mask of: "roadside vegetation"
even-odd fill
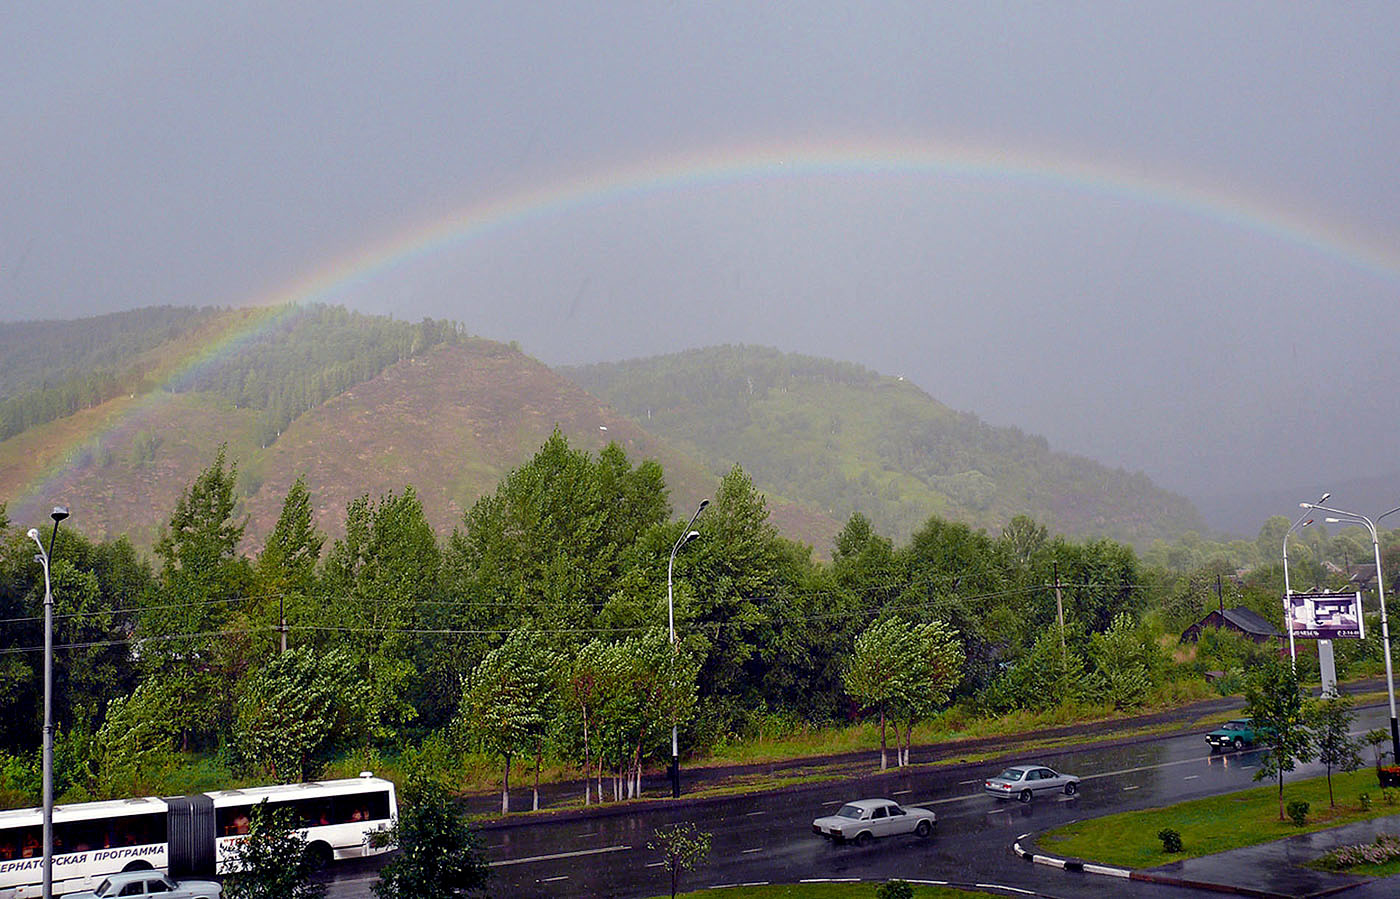
[[[574,449],[557,429],[532,458],[471,507],[446,538],[432,531],[413,487],[347,504],[342,538],[329,542],[318,528],[314,485],[298,479],[289,489],[278,522],[262,547],[245,547],[238,464],[222,450],[182,494],[148,559],[123,540],[93,542],[71,527],[59,530],[53,570],[58,653],[56,783],[61,802],[341,776],[425,772],[457,793],[500,791],[503,813],[538,808],[537,783],[571,781],[582,803],[622,801],[640,794],[643,773],[665,769],[674,725],[686,767],[868,751],[870,769],[910,763],[910,747],[1000,735],[1029,736],[1061,724],[1124,717],[1239,692],[1275,651],[1231,632],[1206,630],[1197,643],[1180,643],[1182,630],[1219,606],[1246,606],[1278,623],[1282,572],[1270,559],[1289,522],[1271,518],[1256,543],[1156,545],[1144,556],[1111,539],[1069,540],[1020,515],[994,536],[933,515],[899,547],[856,513],[834,540],[830,563],[778,535],[754,483],[737,465],[719,481],[689,543],[682,541],[694,500],[672,503],[660,465],[633,461],[614,443],[596,455]],[[23,528],[0,515],[0,677],[0,802],[16,807],[38,801],[42,576]],[[1293,583],[1340,587],[1346,575],[1322,563],[1363,554],[1349,531],[1330,538],[1316,529],[1296,545]],[[1378,627],[1368,641],[1338,641],[1338,673],[1347,678],[1380,670]],[[669,639],[667,574],[674,547],[675,645]],[[1385,534],[1389,569],[1399,560],[1400,531]],[[1316,664],[1304,654],[1299,669],[1305,678]]]
[[[1310,806],[1303,825],[1279,819],[1276,789],[1269,785],[1164,807],[1104,816],[1050,830],[1037,838],[1038,846],[1046,853],[1131,868],[1145,868],[1320,830],[1357,821],[1400,814],[1400,804],[1394,794],[1384,801],[1373,769],[1368,768],[1333,776],[1337,805],[1330,807],[1327,777],[1317,777],[1288,784],[1287,795],[1291,802],[1306,802]],[[1159,833],[1167,829],[1178,831],[1182,847],[1179,852],[1165,853]]]

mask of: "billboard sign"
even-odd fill
[[[1289,624],[1294,637],[1301,638],[1333,639],[1364,638],[1364,621],[1362,613],[1361,595],[1359,591],[1355,593],[1291,593],[1288,598]]]

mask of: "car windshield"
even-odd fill
[[[1017,781],[1021,779],[1024,773],[1023,770],[1015,768],[1009,768],[1000,773],[997,778],[1010,781]]]
[[[837,817],[857,819],[861,817],[861,808],[853,804],[849,804],[842,807],[836,814]]]
[[[111,888],[111,879],[104,879],[95,890],[95,895],[100,897],[109,895]]]
[[[1233,730],[1244,729],[1248,727],[1249,722],[1242,720],[1234,720],[1227,723],[1223,728]]]

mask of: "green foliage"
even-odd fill
[[[378,899],[455,899],[465,894],[484,892],[489,880],[489,870],[482,856],[478,842],[442,785],[428,779],[414,777],[405,787],[399,815],[392,828],[370,835],[371,844],[377,847],[395,846],[399,850],[380,871],[379,878],[372,888]]]
[[[876,890],[876,899],[913,899],[913,888],[909,882],[900,879],[888,880]]]
[[[1287,813],[1289,818],[1293,821],[1294,825],[1301,828],[1306,824],[1308,814],[1310,810],[1310,803],[1303,800],[1293,800],[1288,802],[1287,807]]]
[[[318,653],[309,647],[293,649],[250,674],[241,684],[234,734],[236,746],[252,770],[265,772],[276,782],[299,782],[305,780],[311,762],[325,751],[364,734],[369,692],[358,676],[354,660],[344,649]]]
[[[326,886],[311,879],[314,869],[305,838],[299,835],[296,811],[290,808],[271,809],[265,800],[253,809],[246,838],[233,842],[225,852],[224,861],[229,871],[224,880],[224,895],[230,899],[317,899],[325,894]]]
[[[1142,627],[1126,612],[1116,615],[1107,631],[1090,635],[1091,653],[1097,677],[1097,698],[1111,702],[1118,709],[1135,707],[1144,700],[1154,683],[1153,673],[1154,661],[1159,655],[1155,645]]]
[[[677,895],[680,871],[692,870],[709,854],[711,847],[711,834],[698,829],[693,822],[682,822],[676,824],[663,826],[656,829],[647,844],[647,850],[661,854],[663,865],[669,875],[672,899]]]
[[[97,744],[102,747],[97,771],[98,791],[102,796],[147,795],[158,793],[159,776],[172,761],[177,741],[183,730],[180,697],[173,692],[178,688],[174,682],[159,678],[149,678],[136,687],[130,697],[113,699],[107,710],[106,720],[97,735]]]
[[[1365,792],[1359,793],[1358,800],[1363,811],[1367,811],[1371,808],[1373,800],[1369,793]]]
[[[509,812],[510,765],[513,757],[527,753],[539,756],[547,732],[555,697],[555,671],[559,663],[536,632],[514,631],[505,644],[489,653],[471,674],[470,684],[463,698],[461,717],[463,726],[487,752],[503,758],[502,813]]]
[[[1378,769],[1383,763],[1385,756],[1389,754],[1387,750],[1383,748],[1391,742],[1391,736],[1385,729],[1377,728],[1367,731],[1361,738],[1362,742],[1371,747],[1374,754],[1375,765]]]
[[[1163,846],[1163,851],[1167,853],[1175,853],[1183,851],[1183,845],[1181,834],[1177,830],[1169,828],[1160,829],[1157,835],[1161,841]]]
[[[1313,704],[1310,710],[1310,724],[1314,734],[1318,761],[1326,767],[1328,780],[1330,805],[1335,808],[1335,798],[1332,792],[1332,772],[1334,768],[1344,771],[1353,771],[1361,766],[1360,740],[1350,737],[1350,730],[1354,717],[1351,699],[1343,694],[1324,698]]]
[[[1303,689],[1296,672],[1287,662],[1271,657],[1256,668],[1246,695],[1245,714],[1251,716],[1256,730],[1269,750],[1263,757],[1254,775],[1254,780],[1277,779],[1278,785],[1279,821],[1283,821],[1284,811],[1283,791],[1285,774],[1295,768],[1298,763],[1309,759],[1314,745],[1314,736],[1309,722]]]

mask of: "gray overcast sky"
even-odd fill
[[[725,342],[750,342],[844,359],[910,378],[946,404],[1047,436],[1054,446],[1139,471],[1198,500],[1223,493],[1283,490],[1393,474],[1394,496],[1352,496],[1364,512],[1400,503],[1400,359],[1393,350],[1400,317],[1400,45],[1400,3],[1370,3],[559,3],[6,3],[0,19],[0,319],[71,317],[153,304],[246,304],[286,295],[298,283],[453,217],[496,224],[316,297],[402,318],[446,317],[554,363],[603,361]],[[729,170],[706,179],[693,159]]]

